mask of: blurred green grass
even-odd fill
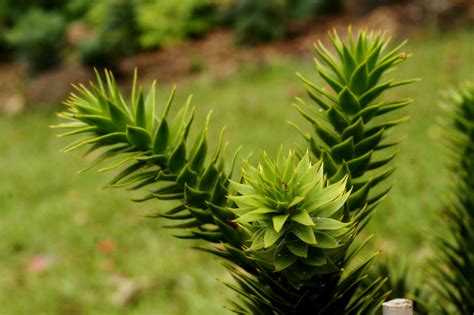
[[[162,222],[143,217],[157,208],[157,203],[134,204],[126,198],[131,194],[115,190],[97,191],[109,176],[92,171],[79,175],[74,173],[87,164],[78,154],[61,155],[57,150],[67,142],[55,137],[56,131],[47,127],[57,122],[50,107],[27,112],[17,117],[0,117],[0,270],[0,314],[211,314],[222,314],[227,312],[223,307],[226,297],[232,294],[215,279],[230,280],[224,269],[214,258],[190,249],[190,243],[172,238],[171,233],[159,227]],[[423,81],[392,92],[398,97],[414,97],[415,103],[405,111],[413,118],[396,133],[406,135],[396,162],[399,167],[393,178],[395,185],[389,196],[380,206],[368,228],[375,236],[370,246],[387,254],[398,251],[398,255],[416,262],[426,255],[426,240],[430,229],[437,230],[436,215],[441,208],[440,200],[447,185],[443,167],[442,147],[438,143],[439,130],[435,128],[440,91],[465,79],[474,79],[473,50],[474,34],[466,29],[452,33],[436,34],[410,42],[405,50],[413,53],[413,57],[399,67],[394,76],[402,78],[421,77]],[[264,149],[274,154],[281,144],[287,148],[300,141],[298,134],[285,122],[302,120],[290,106],[295,96],[306,97],[303,86],[295,76],[296,71],[316,80],[311,60],[298,60],[289,58],[258,65],[248,65],[230,77],[204,73],[196,78],[179,80],[176,106],[181,104],[189,93],[193,93],[199,122],[211,108],[214,112],[211,142],[215,143],[219,129],[225,124],[231,150],[242,144],[244,154]],[[127,284],[145,286],[127,306],[119,306],[114,302],[120,290],[126,291]],[[41,272],[34,270],[34,257],[45,260],[47,267]],[[165,100],[170,86],[166,84],[159,87],[161,104]]]

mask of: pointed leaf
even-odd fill
[[[323,207],[315,212],[314,214],[323,217],[329,217],[334,215],[337,211],[341,209],[347,200],[350,194],[349,192],[345,194],[328,203]]]
[[[374,149],[380,142],[382,139],[384,131],[384,129],[380,129],[378,132],[370,136],[368,136],[363,140],[354,146],[356,156],[359,156]]]
[[[317,243],[314,233],[311,227],[299,224],[294,224],[291,228],[291,230],[295,236],[296,236],[305,243],[313,245]]]
[[[320,232],[316,232],[316,236],[318,240],[318,243],[314,246],[321,248],[328,249],[337,248],[339,245],[338,241],[327,233]]]
[[[334,127],[336,131],[340,133],[349,126],[349,122],[343,113],[340,112],[335,106],[331,106],[329,110],[328,109],[326,113],[329,120]]]
[[[217,169],[215,167],[213,163],[208,166],[208,167],[202,175],[202,176],[199,183],[199,189],[208,191],[212,189],[215,185],[218,178],[219,173]]]
[[[121,131],[126,129],[126,125],[130,123],[130,122],[126,113],[116,105],[111,102],[112,101],[107,101],[109,114],[113,124],[115,125],[116,129],[116,130]]]
[[[144,98],[143,93],[141,90],[139,93],[138,100],[135,111],[135,120],[136,124],[138,127],[147,128],[146,115]]]
[[[275,253],[274,263],[275,265],[275,271],[281,271],[288,268],[296,262],[298,258],[294,255],[285,247],[283,247],[283,248]]]
[[[241,216],[234,220],[234,222],[239,223],[244,223],[244,224],[252,222],[261,221],[269,221],[271,217],[270,215],[266,214],[255,214],[250,212]]]
[[[342,45],[343,52],[344,68],[346,76],[346,77],[350,77],[351,73],[355,70],[357,64],[353,56],[350,52],[346,45]]]
[[[373,151],[372,149],[364,154],[358,157],[347,162],[347,165],[350,171],[352,178],[356,178],[363,175],[364,173],[368,168],[369,167]]]
[[[347,86],[339,93],[338,97],[339,103],[340,108],[344,111],[351,114],[357,113],[361,108],[356,96],[349,90]]]
[[[335,161],[340,163],[340,162],[349,160],[354,156],[354,151],[353,138],[351,137],[336,145],[331,148],[331,155],[332,157]]]
[[[291,215],[290,220],[306,226],[313,226],[315,225],[312,219],[306,210],[299,210],[297,211]]]
[[[306,259],[302,259],[301,261],[306,264],[311,266],[318,267],[323,266],[327,263],[327,259],[324,253],[321,249],[313,248],[312,247],[311,251]]]
[[[325,151],[324,150],[321,157],[322,159],[324,164],[324,168],[327,173],[331,176],[336,173],[338,169],[337,164],[333,159],[330,154],[329,154]]]
[[[186,162],[186,147],[184,141],[181,141],[170,156],[169,164],[169,168],[172,173],[178,173],[184,166]]]
[[[362,95],[360,99],[359,98],[360,105],[362,108],[364,107],[374,100],[381,94],[386,90],[390,88],[391,82],[391,81],[377,85]]]
[[[368,81],[368,76],[367,63],[363,61],[356,69],[352,75],[350,79],[350,83],[351,89],[356,95],[360,95],[364,93],[368,87],[369,82]]]
[[[210,197],[209,193],[195,189],[185,184],[184,198],[187,205],[195,207],[205,208],[206,206],[206,201],[208,201]]]
[[[368,195],[371,187],[369,180],[365,185],[351,195],[348,200],[348,203],[351,210],[359,208],[363,206],[367,200]]]
[[[273,229],[278,233],[280,232],[284,225],[290,215],[291,214],[284,214],[280,215],[274,215],[272,218],[273,225]]]
[[[318,217],[314,219],[315,227],[315,229],[320,230],[335,230],[340,229],[345,227],[349,224],[347,223],[341,222],[341,221],[329,218]]]
[[[158,153],[157,154],[165,152],[166,149],[168,144],[169,138],[169,128],[166,120],[162,120],[156,132],[154,141],[153,145],[153,149],[154,153]]]
[[[142,150],[146,150],[150,149],[151,143],[151,138],[148,132],[144,129],[140,127],[128,126],[127,127],[127,137],[131,144],[132,144],[137,148]]]
[[[207,141],[205,136],[203,136],[199,141],[197,145],[191,158],[191,168],[196,171],[200,171],[205,161],[207,152]]]
[[[314,123],[314,127],[316,132],[323,142],[327,144],[329,146],[333,146],[339,143],[339,139],[338,135],[333,132],[329,129],[325,127],[318,123]]]
[[[275,244],[278,239],[283,235],[283,233],[279,233],[276,231],[275,231],[273,227],[270,226],[265,229],[264,240],[264,247],[267,248],[268,248]]]
[[[318,72],[321,76],[333,90],[337,93],[339,93],[343,88],[343,86],[334,78],[321,66],[317,60],[316,61],[316,68]]]
[[[180,187],[184,188],[186,184],[191,187],[195,187],[197,180],[198,174],[192,170],[189,164],[189,162],[182,170],[180,174],[178,176],[176,180],[176,182]]]
[[[156,107],[156,81],[153,81],[153,82],[147,95],[145,101],[145,114],[147,121],[146,120],[147,129],[150,130],[154,130],[155,113]]]
[[[346,128],[342,134],[342,139],[344,140],[350,137],[353,137],[355,143],[359,142],[363,137],[364,135],[364,125],[363,121],[360,117],[358,120]]]
[[[297,240],[295,241],[287,241],[286,244],[287,248],[295,255],[299,257],[306,258],[308,255],[308,245],[307,243]]]

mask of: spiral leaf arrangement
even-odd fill
[[[387,278],[377,277],[368,287],[362,282],[374,257],[364,260],[357,268],[351,267],[360,248],[354,249],[349,248],[354,238],[368,222],[370,215],[377,205],[388,193],[390,186],[383,184],[396,168],[390,163],[398,153],[394,149],[399,142],[386,138],[390,129],[406,121],[407,117],[389,120],[387,116],[413,102],[410,98],[383,102],[377,99],[387,90],[417,81],[417,79],[397,81],[390,80],[381,82],[385,74],[410,56],[400,51],[404,43],[388,51],[389,40],[381,32],[360,31],[355,39],[349,27],[347,42],[342,40],[335,31],[330,36],[335,55],[320,42],[314,47],[320,60],[316,60],[316,70],[332,92],[301,77],[307,87],[307,91],[316,108],[299,99],[295,107],[313,127],[312,133],[305,132],[300,126],[293,124],[306,141],[307,145],[299,151],[299,156],[303,156],[306,150],[310,150],[314,160],[323,162],[325,175],[329,184],[345,183],[350,193],[338,219],[343,224],[350,224],[351,230],[344,241],[345,245],[337,248],[334,263],[335,268],[329,274],[318,274],[304,269],[299,258],[297,269],[313,275],[306,279],[291,272],[292,266],[283,270],[284,278],[278,280],[279,284],[289,282],[294,291],[285,293],[285,304],[278,299],[282,294],[271,274],[267,274],[257,282],[248,282],[246,299],[239,308],[242,313],[268,314],[272,312],[268,301],[272,301],[273,306],[278,305],[278,313],[289,314],[318,314],[369,313],[377,309],[389,293],[384,291]],[[261,290],[258,295],[253,294],[262,282],[272,290]],[[246,276],[237,270],[233,272],[242,283]],[[287,254],[286,264],[291,263],[295,258]],[[253,233],[263,232],[257,228]]]
[[[104,161],[113,159],[111,165],[101,168],[100,171],[108,171],[123,168],[105,187],[129,187],[134,190],[147,187],[150,193],[134,201],[145,201],[151,199],[179,201],[179,205],[171,209],[156,214],[156,216],[181,222],[167,227],[185,229],[188,233],[177,237],[186,238],[200,238],[217,243],[226,239],[234,239],[238,236],[228,223],[235,216],[225,208],[229,173],[225,172],[222,140],[213,156],[206,160],[208,146],[206,138],[210,116],[194,141],[190,143],[188,138],[195,111],[190,108],[190,97],[171,122],[168,116],[176,91],[173,89],[167,102],[164,106],[160,116],[155,113],[156,105],[155,82],[146,96],[138,86],[136,72],[130,101],[126,102],[115,82],[112,73],[106,71],[103,79],[97,73],[97,84],[91,83],[90,89],[82,85],[74,86],[79,94],[72,93],[66,102],[69,109],[58,116],[70,121],[53,127],[71,129],[59,136],[88,135],[65,147],[63,151],[68,152],[86,145],[90,147],[86,154],[101,151],[88,168],[92,167]]]
[[[257,168],[247,164],[243,171],[244,184],[232,182],[232,184],[239,195],[229,197],[238,206],[232,210],[238,217],[235,221],[248,229],[252,239],[250,250],[255,251],[263,256],[270,255],[268,260],[274,263],[275,271],[287,270],[289,279],[295,277],[301,280],[309,279],[315,274],[332,273],[339,270],[334,264],[339,258],[334,250],[345,245],[350,230],[349,223],[341,222],[341,210],[349,195],[345,190],[345,178],[334,184],[327,186],[321,161],[313,166],[307,153],[298,163],[295,152],[290,152],[286,158],[281,151],[275,164],[265,155]],[[335,253],[337,257],[330,257]]]
[[[444,104],[445,112],[444,118],[441,124],[445,131],[444,138],[446,145],[451,156],[449,167],[453,185],[446,203],[446,216],[448,224],[449,239],[440,235],[436,240],[436,245],[435,249],[437,261],[433,264],[433,281],[432,286],[438,299],[435,304],[441,306],[436,312],[442,314],[468,314],[474,312],[474,176],[474,82],[467,82],[463,87],[449,91]]]
[[[337,181],[348,174],[347,186],[353,189],[348,201],[350,211],[358,215],[358,221],[363,222],[369,215],[381,199],[385,197],[390,187],[381,190],[376,194],[370,194],[371,190],[387,179],[393,172],[396,167],[389,165],[398,152],[389,149],[395,147],[400,142],[387,139],[387,131],[397,125],[406,121],[407,117],[391,120],[384,118],[390,113],[412,103],[411,98],[389,101],[379,100],[379,96],[390,89],[414,82],[417,79],[397,81],[389,80],[381,82],[384,74],[409,57],[406,53],[399,52],[405,43],[391,50],[387,50],[389,41],[381,32],[360,31],[355,41],[350,28],[347,42],[343,42],[336,32],[330,33],[330,39],[336,55],[331,54],[329,50],[320,42],[314,46],[318,57],[316,61],[316,70],[332,92],[322,88],[302,77],[307,89],[308,94],[317,107],[316,110],[301,99],[293,106],[312,124],[314,133],[303,132],[299,127],[295,126],[308,142],[308,146],[315,157],[324,161],[330,181]]]
[[[385,53],[388,42],[380,33],[360,32],[355,42],[350,31],[347,44],[334,33],[331,38],[338,56],[333,55],[320,43],[316,50],[326,66],[317,65],[318,72],[333,90],[334,95],[306,80],[309,95],[323,111],[314,110],[302,101],[296,108],[313,124],[315,135],[306,134],[297,126],[307,141],[309,147],[297,152],[291,150],[287,156],[281,151],[275,162],[264,153],[257,167],[246,161],[240,175],[232,179],[236,153],[229,169],[225,167],[225,148],[222,137],[214,155],[209,155],[206,140],[209,118],[192,142],[189,137],[194,115],[188,100],[171,121],[168,117],[173,101],[174,89],[159,116],[156,112],[154,84],[145,97],[135,78],[130,99],[126,99],[118,89],[111,73],[107,72],[88,88],[80,84],[66,102],[67,110],[59,115],[69,122],[55,126],[70,129],[61,136],[80,136],[79,140],[66,147],[65,152],[89,146],[88,154],[97,151],[98,156],[92,163],[91,167],[107,160],[114,161],[101,171],[121,169],[106,186],[148,190],[147,194],[135,201],[155,199],[177,201],[177,207],[159,212],[155,215],[178,223],[167,226],[185,231],[176,237],[193,239],[198,238],[220,245],[199,248],[223,258],[236,283],[227,284],[239,294],[240,300],[231,303],[235,312],[243,314],[358,314],[375,312],[388,293],[381,290],[387,279],[377,278],[369,286],[361,287],[374,256],[353,264],[362,246],[349,247],[366,222],[370,213],[388,191],[383,190],[377,194],[369,194],[371,189],[383,181],[393,172],[393,168],[383,169],[395,156],[391,153],[387,154],[384,149],[394,147],[396,142],[385,142],[385,131],[405,120],[383,121],[384,114],[408,105],[411,99],[385,103],[374,100],[387,89],[413,82],[405,81],[378,83],[384,72],[406,59],[407,55],[398,53],[399,47]],[[380,123],[372,123],[375,117]]]

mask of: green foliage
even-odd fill
[[[285,34],[286,30],[285,25],[285,6],[283,1],[261,0],[263,1],[241,0],[235,2],[234,6],[230,9],[230,14],[237,42],[244,44],[256,44],[262,42],[276,40],[282,38]]]
[[[337,12],[342,11],[343,5],[342,0],[286,0],[287,14],[288,18],[292,20],[301,20],[310,19],[322,14],[334,13]]]
[[[383,74],[407,58],[407,54],[399,52],[404,43],[392,50],[387,51],[389,41],[383,34],[363,31],[354,39],[350,28],[346,44],[335,32],[330,35],[332,45],[338,55],[334,56],[320,41],[315,47],[319,60],[316,60],[316,70],[332,92],[316,85],[303,77],[308,93],[318,109],[313,108],[300,98],[294,106],[313,125],[313,133],[306,133],[295,125],[306,140],[315,158],[324,160],[330,182],[337,181],[345,175],[349,176],[347,184],[352,190],[348,203],[351,212],[357,216],[357,220],[364,225],[378,202],[385,197],[390,187],[386,187],[386,180],[396,168],[390,164],[397,152],[390,152],[392,148],[396,147],[399,141],[387,140],[387,132],[395,126],[406,121],[407,117],[391,120],[386,119],[387,114],[411,104],[412,99],[405,99],[389,101],[379,100],[380,95],[392,88],[411,83],[417,80],[396,81],[390,80],[382,82]]]
[[[115,46],[118,42],[102,34],[97,34],[81,41],[78,45],[78,50],[82,63],[90,66],[101,67],[106,66],[110,68],[114,67],[118,57],[121,55],[120,51],[114,50]]]
[[[445,134],[445,141],[451,157],[449,168],[452,181],[452,187],[447,199],[444,222],[448,224],[450,238],[439,236],[436,241],[436,260],[433,264],[433,280],[432,287],[435,293],[436,305],[437,312],[441,314],[469,314],[474,310],[474,256],[474,82],[468,82],[458,89],[450,91],[444,104],[445,112],[444,118],[441,124]]]
[[[109,0],[96,5],[89,15],[89,19],[97,28],[96,34],[86,39],[78,45],[79,51],[83,63],[90,66],[104,66],[113,67],[118,58],[136,52],[138,45],[138,28],[136,20],[135,8],[132,0]]]
[[[212,1],[206,0],[185,0],[177,2],[168,0],[140,0],[136,8],[137,12],[137,22],[140,30],[139,41],[141,46],[146,49],[156,47],[166,46],[180,41],[188,37],[198,36],[206,32],[215,25],[215,6]]]
[[[379,170],[394,157],[381,149],[395,145],[381,143],[387,129],[397,125],[399,120],[369,125],[370,119],[409,104],[409,100],[387,103],[373,103],[376,97],[389,88],[412,82],[406,81],[377,84],[383,73],[407,57],[397,54],[398,49],[383,54],[388,42],[379,34],[360,33],[355,43],[350,32],[349,44],[343,43],[335,33],[332,38],[340,61],[321,46],[316,49],[335,73],[329,74],[318,64],[318,72],[337,92],[336,97],[307,81],[311,95],[324,109],[324,116],[301,105],[296,107],[315,127],[318,139],[305,134],[312,154],[297,154],[291,150],[287,157],[281,151],[275,162],[265,154],[256,168],[248,160],[238,181],[232,181],[233,166],[227,171],[224,166],[225,155],[221,139],[215,154],[208,157],[206,138],[209,118],[193,142],[188,139],[194,115],[189,101],[178,111],[173,122],[167,118],[175,91],[159,116],[155,112],[155,90],[153,86],[145,97],[135,78],[130,99],[126,101],[117,88],[112,75],[108,72],[88,89],[81,85],[76,88],[80,95],[72,94],[66,103],[69,109],[59,115],[71,122],[57,126],[71,129],[62,136],[83,135],[80,139],[65,148],[66,153],[86,145],[90,147],[88,153],[100,151],[92,166],[109,159],[115,160],[102,171],[122,168],[119,173],[106,187],[148,188],[149,193],[136,201],[155,199],[175,201],[175,207],[167,211],[160,211],[156,216],[179,222],[168,227],[184,230],[178,238],[198,238],[221,245],[200,248],[224,259],[237,284],[228,284],[239,294],[242,303],[233,303],[236,313],[272,314],[308,314],[373,313],[388,294],[381,289],[387,279],[377,278],[365,289],[362,284],[374,256],[364,260],[357,257],[361,247],[349,248],[377,204],[386,194],[386,189],[369,196],[370,189],[386,179],[393,169]],[[373,151],[381,151],[377,160],[372,160]]]
[[[280,297],[276,288],[255,297],[251,292],[257,290],[259,284],[255,283],[246,287],[246,307],[239,308],[242,312],[247,311],[258,314],[268,314],[276,305],[279,312],[286,314],[304,314],[318,310],[318,314],[339,314],[347,312],[362,313],[370,313],[376,310],[387,294],[382,289],[387,279],[378,277],[365,289],[362,281],[372,260],[364,261],[358,268],[352,269],[351,263],[358,251],[347,250],[354,236],[364,227],[378,203],[385,197],[388,191],[387,187],[379,187],[395,169],[389,164],[396,154],[385,149],[394,147],[399,142],[387,141],[386,136],[387,131],[405,120],[405,118],[389,121],[383,118],[386,114],[411,103],[410,99],[385,102],[376,100],[382,93],[391,88],[413,82],[413,80],[379,83],[384,73],[407,58],[406,54],[398,52],[403,44],[387,53],[388,40],[380,33],[360,32],[355,41],[350,29],[347,42],[343,42],[335,32],[330,37],[337,55],[333,55],[320,42],[315,49],[325,66],[316,61],[316,69],[332,90],[333,94],[305,79],[309,95],[319,108],[315,110],[300,99],[295,107],[314,127],[314,135],[306,133],[299,126],[294,125],[307,141],[307,146],[317,161],[323,161],[328,182],[332,184],[339,183],[344,177],[347,187],[351,192],[339,221],[343,223],[354,222],[353,235],[346,241],[346,245],[338,248],[333,271],[327,275],[315,275],[306,281],[297,283],[291,276],[285,279],[298,289],[293,294],[299,299],[289,303],[291,297],[284,300],[293,307],[275,302]],[[241,282],[245,281],[245,276],[236,272]],[[267,281],[267,287],[276,287],[271,282]],[[309,271],[299,267],[300,272],[305,273]],[[287,259],[287,265],[292,260]],[[304,154],[305,147],[300,154]]]
[[[235,220],[248,230],[252,240],[249,250],[274,264],[275,271],[286,271],[288,279],[307,280],[315,274],[330,273],[337,269],[334,264],[339,258],[336,249],[344,246],[350,237],[350,223],[344,223],[340,221],[342,207],[350,194],[345,192],[345,179],[327,187],[321,162],[312,166],[307,153],[298,163],[295,152],[290,152],[286,159],[281,151],[275,164],[265,155],[257,169],[248,164],[244,169],[243,174],[245,184],[232,183],[238,195],[228,197],[238,206],[233,210],[239,218]]]
[[[187,39],[201,36],[220,24],[218,18],[226,15],[239,43],[252,44],[279,39],[286,35],[288,22],[294,20],[303,20],[340,9],[340,1],[320,0],[266,0],[260,1],[238,0],[222,3],[209,0],[184,0],[180,1],[164,0],[107,0],[94,2],[83,0],[61,1],[24,1],[0,0],[0,27],[13,34],[4,49],[0,49],[7,53],[12,45],[35,71],[43,70],[59,62],[59,48],[54,46],[65,46],[61,33],[74,22],[85,24],[91,28],[91,34],[68,50],[78,54],[82,62],[90,66],[104,66],[113,67],[118,58],[135,53],[140,49],[148,49],[168,46]],[[38,25],[32,35],[26,29],[31,29],[33,25]],[[53,54],[49,61],[43,56]],[[1,45],[4,37],[0,36]]]
[[[34,9],[46,10],[47,11],[53,10],[57,10],[62,8],[64,3],[60,0],[38,0],[34,1],[24,0],[0,0],[0,21],[3,22],[9,26],[14,24],[28,11]],[[73,0],[76,2],[79,0]]]
[[[381,277],[389,279],[383,285],[382,290],[389,293],[386,300],[390,300],[398,298],[405,298],[413,301],[415,314],[428,314],[430,304],[426,302],[425,290],[422,290],[422,284],[419,275],[415,274],[414,269],[409,265],[407,261],[400,261],[400,257],[394,257],[389,259],[382,256],[375,262],[373,267],[370,270],[367,278],[362,286],[367,287],[371,285],[373,281]]]
[[[267,0],[256,1],[248,0],[234,0],[225,12],[226,19],[229,20],[236,37],[238,43],[251,45],[280,39],[286,36],[288,32],[288,24],[292,21],[308,20],[326,14],[342,10],[342,3],[338,0],[277,0],[279,1]]]
[[[7,42],[13,46],[19,56],[28,66],[30,70],[34,72],[48,68],[59,63],[61,59],[61,48],[64,43],[65,21],[61,15],[55,13],[43,11],[39,9],[34,8],[29,10],[23,15],[19,19],[14,28],[10,29],[6,35]]]
[[[79,19],[83,18],[94,6],[94,5],[98,5],[96,3],[86,0],[71,0],[64,3],[64,5],[63,12],[68,16],[70,20]]]
[[[116,156],[116,161],[101,170],[111,170],[127,165],[119,174],[108,183],[106,187],[129,187],[133,189],[148,187],[150,193],[135,201],[144,201],[155,198],[159,200],[176,200],[180,203],[171,209],[156,216],[185,222],[169,228],[187,228],[188,234],[179,236],[185,238],[202,238],[212,242],[220,242],[226,233],[219,230],[215,225],[226,224],[229,217],[233,217],[232,213],[222,208],[226,203],[228,177],[225,173],[222,142],[213,157],[206,163],[207,145],[206,135],[208,121],[194,141],[187,140],[194,115],[194,109],[190,108],[191,97],[176,115],[174,122],[168,119],[168,114],[174,98],[174,89],[160,116],[155,114],[155,84],[145,96],[135,81],[130,101],[126,102],[118,89],[111,73],[105,72],[106,84],[98,75],[98,85],[92,84],[90,90],[83,86],[76,87],[81,96],[73,94],[66,102],[70,109],[59,116],[74,121],[57,127],[73,129],[62,135],[89,134],[87,138],[79,140],[66,147],[64,151],[71,151],[85,145],[92,145],[90,153],[96,150],[107,148],[93,161],[91,166]],[[231,228],[231,237],[235,237]]]

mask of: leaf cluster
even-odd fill
[[[367,222],[372,211],[387,192],[386,188],[371,192],[395,170],[389,164],[395,155],[384,150],[394,147],[397,142],[385,141],[386,131],[405,120],[384,121],[384,115],[409,104],[410,100],[380,102],[375,99],[388,89],[412,82],[413,80],[379,83],[384,73],[406,58],[405,54],[398,53],[400,47],[387,52],[388,40],[380,33],[360,32],[355,41],[350,30],[347,43],[335,33],[330,36],[337,55],[333,55],[320,43],[315,49],[326,66],[317,63],[317,71],[332,89],[331,93],[305,79],[310,97],[321,110],[314,109],[301,100],[297,108],[313,125],[313,134],[305,133],[296,125],[307,141],[307,146],[298,152],[290,151],[287,156],[281,151],[275,161],[264,154],[255,167],[247,160],[236,180],[232,178],[236,153],[229,169],[225,167],[226,156],[222,138],[213,155],[208,153],[207,134],[209,117],[194,139],[189,138],[194,115],[189,99],[171,121],[169,117],[174,95],[174,89],[159,115],[156,111],[154,83],[147,94],[143,93],[135,78],[130,99],[126,100],[118,88],[111,73],[107,72],[88,88],[80,84],[66,102],[67,110],[59,115],[69,122],[55,126],[70,129],[63,136],[80,136],[78,140],[63,149],[68,152],[88,145],[87,154],[97,155],[91,166],[110,160],[114,161],[101,171],[121,169],[106,187],[128,187],[132,189],[146,189],[149,193],[135,201],[158,200],[171,200],[177,205],[165,211],[159,211],[156,216],[179,222],[168,227],[180,229],[179,238],[202,239],[218,245],[199,248],[223,258],[237,284],[226,284],[239,293],[240,302],[231,302],[236,313],[271,314],[362,314],[375,312],[388,293],[381,290],[387,279],[377,278],[368,286],[361,286],[375,255],[356,264],[359,252],[365,243],[358,247],[351,246],[354,239]]]
[[[327,187],[322,163],[311,164],[308,152],[298,163],[295,152],[290,152],[285,158],[281,150],[277,160],[275,164],[265,155],[257,168],[247,165],[244,169],[244,178],[245,184],[232,183],[238,195],[228,197],[238,206],[232,210],[239,217],[234,221],[239,223],[248,230],[252,240],[250,251],[256,251],[261,257],[269,256],[268,261],[275,266],[275,271],[287,270],[287,278],[291,280],[296,277],[298,281],[293,281],[297,286],[301,285],[300,281],[309,279],[316,274],[331,273],[338,270],[334,263],[339,259],[337,249],[344,246],[350,237],[350,223],[341,222],[341,210],[350,194],[345,191],[345,179]]]
[[[443,105],[445,114],[440,124],[444,131],[444,141],[450,156],[449,168],[452,185],[445,202],[444,220],[447,224],[450,237],[438,235],[435,241],[434,247],[436,254],[431,270],[432,278],[431,287],[435,293],[436,304],[440,306],[436,311],[441,314],[469,314],[474,310],[474,251],[474,82],[468,82],[461,87],[448,92]]]
[[[390,129],[406,121],[407,117],[391,120],[387,118],[389,114],[410,104],[412,99],[404,99],[387,101],[378,99],[382,94],[393,88],[414,82],[417,79],[397,81],[389,80],[383,81],[383,75],[391,70],[398,64],[407,59],[408,55],[400,51],[405,42],[392,49],[388,49],[389,41],[382,32],[360,31],[355,39],[349,27],[347,43],[343,41],[335,31],[329,36],[336,56],[320,41],[314,46],[318,57],[315,61],[317,71],[329,89],[321,87],[302,77],[309,96],[316,106],[316,110],[300,98],[294,106],[312,124],[313,132],[308,134],[295,125],[305,139],[315,158],[324,161],[330,182],[336,181],[344,176],[349,175],[347,185],[353,189],[349,200],[349,210],[359,216],[358,221],[364,223],[379,201],[385,197],[390,188],[383,184],[396,168],[390,163],[398,152],[393,149],[400,143],[387,138]]]
[[[168,227],[184,229],[189,233],[179,236],[185,238],[202,238],[211,242],[220,242],[226,238],[223,234],[227,232],[232,234],[228,221],[234,218],[233,213],[225,209],[229,173],[225,171],[222,140],[212,158],[206,159],[208,147],[206,136],[210,116],[198,135],[192,142],[189,138],[189,133],[194,117],[194,110],[190,107],[191,97],[171,121],[168,117],[175,93],[174,88],[160,115],[155,112],[156,107],[155,82],[146,96],[138,85],[136,73],[130,101],[126,101],[117,86],[111,73],[105,71],[105,81],[97,74],[98,84],[91,83],[90,89],[82,85],[75,86],[78,94],[73,93],[65,103],[69,109],[59,115],[70,122],[54,126],[71,130],[59,136],[83,135],[80,139],[65,147],[62,151],[67,152],[88,145],[87,155],[97,151],[95,158],[87,169],[107,160],[114,160],[111,164],[100,169],[100,171],[108,171],[121,168],[120,172],[106,185],[107,188],[128,187],[133,190],[147,188],[148,194],[135,200],[140,202],[152,199],[177,201],[177,205],[168,211],[160,212],[157,216],[181,222]],[[226,229],[216,227],[225,225]]]

